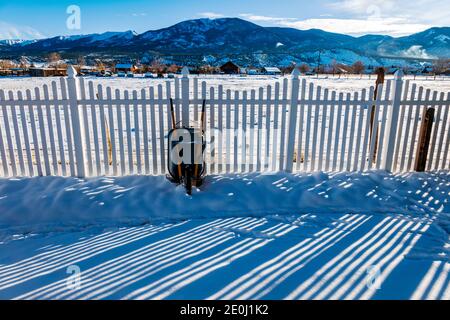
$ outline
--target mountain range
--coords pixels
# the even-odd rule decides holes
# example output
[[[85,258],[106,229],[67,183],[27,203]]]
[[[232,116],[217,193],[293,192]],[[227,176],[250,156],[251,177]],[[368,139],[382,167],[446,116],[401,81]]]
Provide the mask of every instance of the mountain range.
[[[183,59],[187,57],[214,64],[231,57],[253,64],[287,64],[294,60],[316,60],[319,50],[325,63],[329,60],[337,60],[338,62],[349,63],[353,60],[362,60],[366,63],[378,63],[403,60],[450,58],[450,27],[435,27],[416,34],[396,38],[384,35],[369,35],[358,37],[328,32],[319,29],[301,30],[291,28],[265,27],[237,18],[220,18],[218,19],[198,19],[184,21],[167,28],[149,31],[139,34],[131,31],[69,36],[61,36],[31,41],[9,40],[0,41],[0,56],[7,57],[23,55],[42,55],[57,51],[67,55],[90,54],[112,55],[155,56]]]

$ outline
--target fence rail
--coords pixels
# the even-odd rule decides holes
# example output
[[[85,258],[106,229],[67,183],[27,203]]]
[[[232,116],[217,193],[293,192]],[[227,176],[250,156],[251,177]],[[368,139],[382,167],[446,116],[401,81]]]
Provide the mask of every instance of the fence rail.
[[[69,76],[32,91],[0,91],[0,175],[4,177],[53,175],[82,177],[89,176],[143,174],[166,174],[167,151],[166,135],[171,125],[168,99],[173,98],[177,119],[185,125],[198,122],[203,98],[207,104],[207,138],[206,159],[209,173],[297,171],[362,171],[372,169],[382,169],[399,172],[414,170],[418,155],[419,133],[427,109],[435,108],[426,166],[426,170],[450,169],[450,93],[426,90],[402,78],[401,72],[376,90],[372,87],[358,92],[343,94],[299,79],[295,70],[290,78],[258,90],[224,90],[222,85],[209,87],[206,82],[199,83],[197,78],[191,79],[185,69],[181,78],[138,91],[116,90],[87,82],[81,77],[77,77],[74,69],[69,67]]]

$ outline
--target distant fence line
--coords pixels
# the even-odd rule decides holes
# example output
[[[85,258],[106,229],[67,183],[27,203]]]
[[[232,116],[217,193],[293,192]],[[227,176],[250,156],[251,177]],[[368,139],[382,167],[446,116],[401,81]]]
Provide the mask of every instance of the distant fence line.
[[[376,98],[374,86],[359,92],[343,94],[299,79],[298,71],[294,70],[291,78],[257,90],[224,90],[222,85],[207,87],[207,83],[192,79],[184,68],[182,77],[169,80],[164,84],[136,91],[121,90],[85,82],[82,77],[77,77],[73,67],[69,67],[69,76],[52,82],[51,86],[16,92],[0,90],[0,168],[2,177],[55,175],[84,177],[105,175],[166,174],[167,148],[166,135],[171,126],[169,110],[169,99],[174,98],[176,116],[183,125],[198,124],[203,98],[207,105],[206,129],[207,137],[206,160],[208,173],[268,172],[357,171],[380,169],[396,172],[414,171],[422,151],[426,162],[424,170],[450,169],[450,121],[449,117],[450,93],[427,90],[402,79],[401,72],[378,88]],[[421,132],[429,108],[435,109],[427,139],[427,148],[423,151]],[[190,92],[190,81],[193,81],[193,92]]]

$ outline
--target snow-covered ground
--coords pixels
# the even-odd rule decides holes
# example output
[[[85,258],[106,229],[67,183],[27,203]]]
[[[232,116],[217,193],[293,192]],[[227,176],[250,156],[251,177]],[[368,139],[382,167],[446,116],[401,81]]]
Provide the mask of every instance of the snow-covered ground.
[[[45,299],[325,299],[450,299],[449,229],[450,225],[450,172],[392,174],[374,171],[365,173],[255,174],[209,176],[205,184],[190,197],[185,195],[184,190],[171,184],[162,177],[149,176],[105,177],[85,180],[55,177],[0,179],[0,298]]]

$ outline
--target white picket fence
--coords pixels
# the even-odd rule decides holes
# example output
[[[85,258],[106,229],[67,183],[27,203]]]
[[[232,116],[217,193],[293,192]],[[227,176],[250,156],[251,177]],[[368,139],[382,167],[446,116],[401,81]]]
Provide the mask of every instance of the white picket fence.
[[[167,166],[167,133],[171,126],[169,110],[169,98],[173,97],[177,116],[184,125],[199,123],[202,100],[206,98],[207,140],[206,158],[208,173],[328,171],[359,171],[379,169],[401,172],[413,170],[416,156],[419,130],[426,108],[436,108],[426,170],[450,169],[449,145],[450,141],[450,92],[432,92],[402,79],[400,73],[378,89],[378,97],[374,100],[374,87],[347,95],[300,80],[295,70],[290,78],[258,90],[225,91],[222,86],[208,87],[206,83],[190,77],[185,68],[182,76],[158,86],[137,91],[117,90],[87,82],[70,67],[69,76],[52,82],[50,87],[35,88],[34,92],[5,92],[0,89],[0,145],[1,177],[54,175],[79,177],[107,175],[165,174]],[[373,107],[375,118],[373,131],[378,140],[370,138],[370,117]]]

